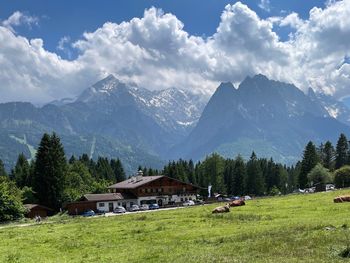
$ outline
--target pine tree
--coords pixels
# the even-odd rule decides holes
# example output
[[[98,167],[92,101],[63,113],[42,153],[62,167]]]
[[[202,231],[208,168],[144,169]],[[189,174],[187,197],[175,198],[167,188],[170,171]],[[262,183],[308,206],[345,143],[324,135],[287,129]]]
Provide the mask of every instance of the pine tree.
[[[41,140],[36,156],[36,160],[34,170],[33,187],[40,204],[44,205],[57,210],[61,207],[64,188],[64,181],[67,168],[67,164],[63,147],[58,136],[54,132],[52,135],[44,134]]]
[[[335,151],[333,146],[331,142],[329,141],[327,141],[324,145],[322,157],[322,163],[324,167],[332,171],[334,169]]]
[[[304,151],[303,158],[303,159],[301,163],[301,168],[299,176],[299,187],[303,189],[306,188],[307,184],[308,184],[308,180],[307,176],[310,171],[315,167],[319,160],[317,153],[317,151],[315,145],[310,141],[307,145]]]
[[[339,138],[337,143],[336,150],[336,155],[335,168],[338,169],[347,164],[348,158],[348,142],[346,136],[342,133]]]
[[[0,158],[0,177],[7,177],[7,174],[5,169],[4,164]]]
[[[126,175],[125,174],[124,169],[121,162],[118,157],[118,160],[112,159],[111,158],[110,165],[113,171],[114,177],[115,182],[120,182],[125,180],[126,179]]]
[[[263,173],[258,160],[256,154],[253,152],[250,159],[247,164],[246,191],[249,194],[259,195],[263,195],[265,190],[265,187],[263,177]]]
[[[30,172],[30,167],[28,162],[24,154],[22,152],[18,157],[15,167],[12,171],[10,178],[15,181],[17,186],[21,188],[22,188],[25,186],[29,186],[31,185]]]
[[[243,159],[240,155],[238,155],[235,160],[233,172],[233,189],[232,191],[234,195],[243,195],[244,193],[244,184],[246,176],[246,167],[245,163]]]
[[[116,181],[115,180],[114,172],[113,170],[108,159],[109,158],[98,157],[97,164],[96,162],[95,169],[97,179],[102,180],[106,180],[110,182]]]

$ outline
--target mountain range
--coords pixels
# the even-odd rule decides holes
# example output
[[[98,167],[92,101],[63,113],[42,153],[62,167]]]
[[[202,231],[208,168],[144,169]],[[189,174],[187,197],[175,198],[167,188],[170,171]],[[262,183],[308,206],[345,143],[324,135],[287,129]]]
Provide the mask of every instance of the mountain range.
[[[37,107],[27,102],[12,102],[0,104],[0,157],[8,168],[12,167],[19,153],[23,152],[30,158],[34,158],[36,149],[43,133],[55,131],[61,138],[68,156],[88,153],[92,159],[101,156],[120,158],[129,174],[134,172],[138,165],[159,168],[168,160],[182,158],[198,160],[213,152],[217,152],[226,157],[233,157],[239,153],[247,159],[253,150],[260,156],[271,157],[278,161],[290,164],[298,160],[307,141],[312,140],[318,143],[327,140],[335,141],[341,132],[350,134],[350,109],[341,102],[328,95],[317,93],[310,89],[307,95],[293,85],[271,80],[262,75],[246,78],[236,89],[231,82],[221,83],[210,99],[204,96],[175,88],[154,91],[131,84],[124,83],[111,75],[83,91],[77,98],[54,101],[41,107]]]

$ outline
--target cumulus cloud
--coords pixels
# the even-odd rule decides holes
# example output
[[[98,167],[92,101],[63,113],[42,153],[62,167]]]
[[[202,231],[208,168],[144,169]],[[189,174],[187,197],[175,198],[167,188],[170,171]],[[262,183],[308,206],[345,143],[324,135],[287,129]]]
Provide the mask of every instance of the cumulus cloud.
[[[259,4],[258,5],[260,8],[268,12],[270,12],[270,0],[261,0]]]
[[[71,38],[69,36],[65,36],[60,39],[56,48],[56,49],[61,51],[65,53],[67,55],[68,59],[71,59],[72,57],[72,52],[69,45],[71,41]]]
[[[79,55],[76,59],[67,61],[56,54],[44,49],[42,39],[29,40],[18,35],[8,27],[0,26],[0,50],[0,101],[17,100],[28,100],[39,102],[78,95],[83,89],[111,73],[126,82],[132,82],[149,89],[160,89],[175,87],[191,90],[198,93],[212,94],[220,81],[241,82],[246,76],[261,73],[272,79],[293,83],[305,92],[309,87],[334,95],[339,98],[349,95],[350,75],[350,67],[345,58],[350,56],[350,0],[329,3],[324,9],[313,8],[308,19],[303,20],[295,13],[287,14],[283,17],[272,17],[263,19],[247,6],[239,2],[225,7],[215,34],[206,38],[191,35],[184,30],[184,25],[175,15],[164,13],[155,7],[145,10],[143,17],[132,19],[119,24],[107,22],[95,31],[84,33],[82,38],[72,43],[68,37],[63,37],[57,45],[58,50],[64,51],[68,45],[77,50]],[[290,27],[294,30],[288,41],[281,41],[277,33],[273,30],[274,26]]]
[[[17,11],[15,11],[9,18],[1,22],[2,26],[3,26],[9,29],[14,32],[14,27],[22,25],[25,25],[31,28],[32,25],[38,25],[39,20],[37,17],[24,14],[24,13]]]

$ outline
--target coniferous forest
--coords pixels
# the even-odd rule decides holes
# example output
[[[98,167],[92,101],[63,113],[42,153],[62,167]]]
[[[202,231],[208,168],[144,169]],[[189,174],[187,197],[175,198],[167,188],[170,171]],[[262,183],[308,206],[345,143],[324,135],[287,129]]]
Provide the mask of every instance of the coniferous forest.
[[[231,159],[226,159],[215,153],[200,161],[186,160],[169,161],[161,171],[150,167],[139,167],[143,172],[144,176],[149,176],[162,174],[186,182],[201,186],[201,196],[207,196],[207,186],[212,184],[212,192],[235,196],[248,195],[257,196],[286,194],[291,193],[300,188],[304,189],[319,184],[334,183],[337,188],[350,187],[350,157],[349,142],[345,135],[341,133],[335,147],[329,140],[317,146],[311,141],[305,146],[302,159],[294,165],[288,166],[276,162],[272,159],[259,158],[253,151],[249,160],[245,160],[239,155]],[[19,155],[15,166],[8,173],[0,159],[0,221],[8,221],[22,217],[25,211],[22,204],[29,203],[38,203],[59,211],[65,203],[77,200],[87,193],[104,193],[108,185],[125,180],[127,178],[120,160],[100,157],[96,160],[90,159],[88,155],[66,157],[63,147],[58,136],[54,134],[44,134],[38,148],[35,160],[28,161],[24,154]]]

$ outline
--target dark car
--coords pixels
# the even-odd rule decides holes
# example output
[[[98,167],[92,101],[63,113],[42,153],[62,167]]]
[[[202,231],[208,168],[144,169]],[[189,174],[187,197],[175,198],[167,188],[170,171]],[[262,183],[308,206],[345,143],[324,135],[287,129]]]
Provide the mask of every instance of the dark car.
[[[86,211],[81,215],[85,217],[95,216],[95,212],[92,210],[88,210]]]
[[[149,206],[149,210],[152,210],[159,209],[159,205],[157,204],[150,204]]]
[[[97,209],[96,214],[99,215],[105,215],[105,211],[103,210],[101,210]]]

